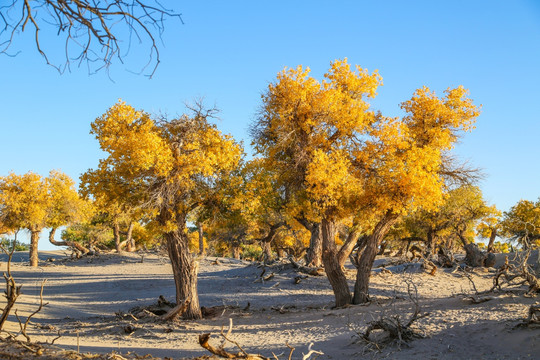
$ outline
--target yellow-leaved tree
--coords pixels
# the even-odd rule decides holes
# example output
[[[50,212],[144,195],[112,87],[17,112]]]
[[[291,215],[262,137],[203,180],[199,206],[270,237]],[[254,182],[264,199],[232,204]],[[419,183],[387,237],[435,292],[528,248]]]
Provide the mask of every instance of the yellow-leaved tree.
[[[30,265],[34,267],[38,265],[38,242],[41,231],[45,228],[47,219],[48,191],[48,185],[46,180],[41,175],[31,172],[21,175],[11,173],[8,175],[0,178],[0,198],[2,223],[8,228],[13,229],[27,229],[30,233],[30,240],[31,240],[29,253]]]
[[[16,230],[21,229],[27,229],[30,233],[30,251],[29,255],[30,265],[34,267],[38,265],[38,242],[42,229],[51,228],[49,238],[54,245],[78,246],[75,244],[59,243],[54,240],[54,234],[58,227],[75,223],[83,218],[88,209],[86,205],[79,197],[75,189],[73,180],[69,176],[53,169],[46,178],[38,174],[31,172],[21,175],[11,173],[7,176],[0,178],[0,215],[1,221],[8,228]]]
[[[212,124],[207,121],[213,112],[203,110],[201,106],[197,107],[191,116],[186,115],[170,120],[154,120],[145,112],[136,110],[132,107],[120,101],[92,123],[92,133],[96,135],[102,150],[109,154],[106,158],[100,161],[99,167],[113,172],[119,181],[120,194],[127,194],[137,207],[145,208],[162,229],[172,266],[176,287],[176,299],[178,304],[186,303],[185,318],[194,319],[201,318],[197,287],[197,276],[198,262],[190,255],[186,224],[189,214],[202,204],[207,196],[212,193],[214,180],[234,168],[239,160],[242,151],[240,147],[231,137],[224,135]]]
[[[309,69],[299,67],[282,71],[263,96],[263,105],[252,131],[256,150],[266,158],[269,165],[278,172],[280,180],[287,187],[290,197],[301,209],[298,213],[307,212],[319,216],[322,239],[322,258],[328,278],[334,291],[337,306],[368,301],[368,287],[371,268],[379,245],[385,235],[401,215],[418,208],[435,206],[442,200],[445,178],[456,178],[460,175],[447,155],[458,137],[459,131],[471,129],[478,112],[462,87],[447,90],[445,97],[439,98],[427,88],[417,90],[412,99],[401,105],[407,114],[404,118],[390,118],[369,110],[367,98],[374,97],[382,80],[376,71],[371,74],[358,66],[353,70],[345,59],[332,62],[324,80],[320,82],[309,76]],[[341,255],[335,242],[337,224],[354,214],[370,219],[359,223],[371,224],[371,228],[360,231],[368,234],[357,255],[357,276],[353,299],[340,264]]]

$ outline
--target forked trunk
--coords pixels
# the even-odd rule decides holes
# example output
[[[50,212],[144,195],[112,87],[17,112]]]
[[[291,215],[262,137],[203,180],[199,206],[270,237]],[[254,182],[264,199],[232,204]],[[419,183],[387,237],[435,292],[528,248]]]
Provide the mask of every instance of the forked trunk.
[[[176,302],[179,304],[187,300],[189,303],[186,310],[183,314],[184,319],[201,319],[202,315],[199,303],[197,283],[198,262],[194,260],[189,250],[188,241],[187,237],[183,231],[181,227],[173,232],[166,233],[164,236],[167,242],[167,247],[173,271],[176,288]]]
[[[391,227],[397,220],[398,216],[389,212],[384,217],[376,226],[372,234],[368,237],[365,248],[359,260],[358,261],[356,281],[354,290],[353,303],[358,304],[369,302],[369,280],[371,275],[371,271],[376,255],[378,246]]]
[[[323,262],[322,258],[323,248],[323,240],[320,229],[321,225],[319,223],[315,223],[307,229],[310,231],[310,243],[309,248],[306,255],[306,266],[313,267],[321,267]]]
[[[132,235],[133,233],[134,223],[132,222],[130,222],[127,233],[126,237],[126,241],[125,239],[127,245],[126,249],[128,252],[132,252],[136,250],[135,243],[135,242]]]
[[[39,237],[42,229],[38,229],[34,228],[32,229],[31,230],[31,239],[29,253],[30,266],[33,267],[37,267],[38,265],[38,245]]]
[[[75,242],[69,241],[57,241],[54,239],[55,235],[57,229],[53,227],[49,233],[49,242],[54,245],[57,246],[66,246],[74,248],[80,251],[85,254],[89,252],[89,249],[88,249],[80,244]]]
[[[322,258],[327,276],[334,292],[336,303],[336,307],[341,307],[351,303],[351,295],[344,272],[338,259],[338,251],[335,243],[336,227],[334,222],[324,217],[321,223],[322,237]]]

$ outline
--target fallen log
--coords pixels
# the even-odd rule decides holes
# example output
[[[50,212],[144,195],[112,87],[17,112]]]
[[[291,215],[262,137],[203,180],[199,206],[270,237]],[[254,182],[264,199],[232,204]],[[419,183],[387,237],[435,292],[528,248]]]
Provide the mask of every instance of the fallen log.
[[[324,276],[325,274],[324,269],[321,267],[310,267],[299,264],[301,263],[296,262],[291,258],[289,258],[289,260],[295,269],[296,269],[300,272],[310,275],[315,276]]]

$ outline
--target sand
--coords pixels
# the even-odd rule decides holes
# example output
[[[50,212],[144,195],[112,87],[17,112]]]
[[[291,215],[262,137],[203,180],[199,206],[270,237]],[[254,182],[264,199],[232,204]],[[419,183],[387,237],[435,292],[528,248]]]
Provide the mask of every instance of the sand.
[[[156,254],[108,254],[71,261],[63,251],[41,252],[39,268],[29,268],[26,253],[16,253],[11,269],[17,282],[23,285],[22,293],[15,307],[23,318],[36,309],[39,303],[39,288],[42,280],[47,279],[43,300],[49,304],[34,317],[28,333],[33,341],[51,341],[60,335],[54,344],[66,349],[77,350],[77,342],[81,352],[132,352],[166,358],[179,359],[208,355],[198,344],[198,335],[212,332],[212,342],[218,345],[220,328],[228,326],[231,318],[234,325],[231,336],[250,352],[287,359],[288,353],[287,342],[296,348],[295,357],[301,359],[311,342],[314,348],[325,353],[317,359],[381,358],[422,359],[540,359],[540,328],[515,327],[526,318],[530,305],[539,303],[539,298],[524,297],[524,286],[505,286],[504,291],[489,293],[490,300],[479,304],[471,304],[466,297],[491,288],[495,269],[477,269],[465,277],[462,271],[440,270],[432,277],[416,263],[385,267],[388,271],[374,269],[370,284],[372,299],[370,304],[333,309],[333,295],[327,278],[310,276],[295,285],[294,278],[299,274],[287,264],[276,265],[266,269],[265,276],[275,273],[269,281],[260,281],[261,267],[257,264],[231,259],[204,258],[200,260],[199,289],[201,306],[218,307],[215,316],[204,320],[169,323],[156,322],[152,318],[128,315],[130,309],[154,304],[160,295],[173,302],[175,295],[171,266],[167,258]],[[407,291],[408,285],[419,292],[417,297],[421,312],[430,314],[415,322],[412,328],[423,337],[404,344],[392,344],[374,352],[373,346],[361,340],[358,334],[365,330],[368,323],[381,317],[400,316],[405,322],[416,308]],[[16,333],[19,324],[11,315],[5,329]],[[355,273],[349,265],[347,274],[352,290]],[[376,265],[391,261],[382,257],[376,261]],[[5,255],[1,262],[2,270],[6,268]],[[2,297],[0,307],[6,302]]]

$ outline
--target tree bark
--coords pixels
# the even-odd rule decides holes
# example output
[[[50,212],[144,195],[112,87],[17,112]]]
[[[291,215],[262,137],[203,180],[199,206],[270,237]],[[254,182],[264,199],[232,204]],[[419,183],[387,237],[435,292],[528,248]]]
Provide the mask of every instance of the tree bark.
[[[434,252],[435,247],[434,240],[434,233],[431,229],[427,231],[426,249],[425,254],[426,259],[432,260],[431,259]]]
[[[134,241],[132,235],[133,234],[134,222],[130,222],[127,233],[126,237],[126,241],[125,239],[127,245],[126,249],[128,252],[132,252],[136,250]]]
[[[167,241],[167,247],[173,271],[176,288],[176,302],[179,304],[188,301],[189,303],[183,315],[187,319],[201,319],[202,315],[199,303],[197,283],[198,262],[194,260],[189,250],[189,245],[187,237],[184,232],[184,227],[179,223],[179,229],[173,232],[165,233],[164,237]]]
[[[232,255],[234,259],[240,259],[240,248],[239,244],[232,244]]]
[[[321,222],[322,242],[322,259],[328,279],[332,287],[335,297],[336,307],[341,307],[351,303],[351,294],[347,282],[347,280],[338,259],[338,253],[335,241],[336,229],[335,222],[325,217]]]
[[[115,222],[113,225],[113,231],[115,242],[115,247],[116,251],[120,253],[121,251],[122,243],[121,245],[120,230],[119,224]]]
[[[318,223],[314,223],[310,228],[306,228],[310,231],[310,243],[309,248],[306,255],[306,266],[317,267],[321,267],[323,264],[322,258],[323,246],[323,241],[320,229],[321,225]]]
[[[31,239],[29,253],[30,266],[33,267],[37,267],[39,259],[38,258],[38,243],[41,231],[41,229],[33,228],[31,230],[30,228],[31,234]]]
[[[89,249],[78,243],[70,241],[56,241],[54,238],[57,229],[53,227],[49,233],[49,242],[54,245],[57,246],[66,246],[74,248],[86,254],[87,253],[89,252]]]
[[[276,224],[271,225],[269,232],[265,237],[259,240],[261,242],[261,246],[263,250],[263,263],[267,263],[273,260],[273,255],[271,247],[272,243],[276,237],[280,228],[286,224],[281,222]]]
[[[271,247],[271,242],[269,241],[263,241],[262,240],[261,245],[263,252],[263,261],[264,263],[268,263],[272,261],[273,259],[273,255]]]
[[[346,261],[349,256],[357,243],[358,237],[360,233],[360,231],[355,229],[356,230],[351,230],[351,231],[348,235],[346,241],[344,242],[337,255],[337,259],[341,267],[344,267]]]
[[[494,244],[497,234],[497,229],[491,229],[491,232],[487,249],[488,252],[494,252]]]
[[[483,267],[486,259],[486,254],[480,250],[480,249],[476,244],[472,243],[468,243],[464,235],[463,236],[464,231],[458,231],[458,236],[461,241],[466,252],[465,262],[468,266],[475,267]]]
[[[369,302],[369,280],[371,275],[371,271],[376,255],[378,246],[393,224],[397,221],[398,217],[395,213],[388,212],[379,222],[372,233],[367,240],[366,246],[358,262],[357,273],[354,291],[353,302],[355,304],[360,304]]]
[[[197,224],[198,228],[198,232],[199,246],[199,255],[204,256],[205,254],[204,239],[203,228],[201,223],[199,223]]]

